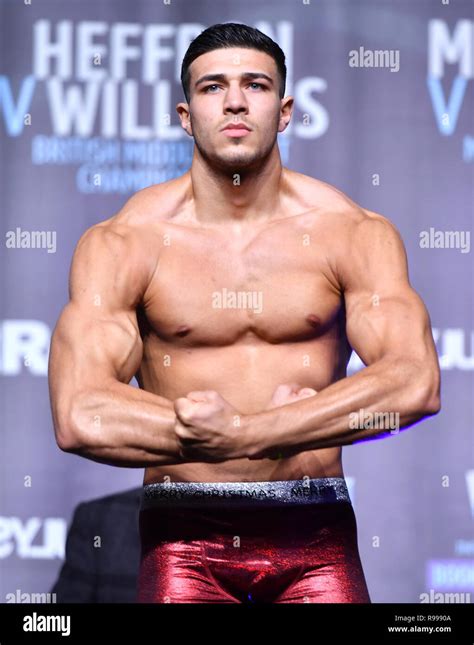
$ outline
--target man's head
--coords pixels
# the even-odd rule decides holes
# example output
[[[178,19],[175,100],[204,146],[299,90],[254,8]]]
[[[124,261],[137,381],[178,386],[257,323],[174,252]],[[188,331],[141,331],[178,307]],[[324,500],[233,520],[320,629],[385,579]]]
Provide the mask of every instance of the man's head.
[[[286,75],[285,57],[283,51],[274,41],[258,30],[242,24],[226,23],[213,25],[201,33],[190,45],[182,62],[181,79],[187,102],[178,104],[177,108],[183,127],[189,135],[194,137],[196,146],[204,159],[229,170],[246,169],[268,157],[276,141],[277,134],[286,128],[290,119],[293,102],[292,97],[284,98]],[[241,131],[240,135],[225,130],[226,126],[236,122],[245,124],[250,131]]]
[[[192,41],[183,59],[181,69],[181,81],[186,101],[190,103],[191,94],[190,79],[190,65],[196,58],[213,50],[225,48],[249,48],[264,52],[274,59],[279,79],[279,94],[280,100],[284,97],[287,73],[284,53],[277,43],[260,31],[243,24],[233,23],[213,24]]]

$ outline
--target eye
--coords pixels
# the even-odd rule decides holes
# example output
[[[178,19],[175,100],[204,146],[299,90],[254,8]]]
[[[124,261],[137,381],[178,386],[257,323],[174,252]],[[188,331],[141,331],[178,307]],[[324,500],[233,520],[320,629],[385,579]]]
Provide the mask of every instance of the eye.
[[[257,82],[253,82],[249,85],[256,85],[261,88],[266,89],[266,87],[262,84]]]
[[[207,86],[204,90],[205,93],[207,93],[209,89],[215,87],[220,87],[216,84],[211,85]]]

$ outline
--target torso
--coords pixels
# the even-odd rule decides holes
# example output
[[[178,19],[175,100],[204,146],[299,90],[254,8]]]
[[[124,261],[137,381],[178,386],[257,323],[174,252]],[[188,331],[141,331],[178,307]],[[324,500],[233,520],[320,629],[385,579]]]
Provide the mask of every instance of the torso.
[[[287,198],[284,214],[265,222],[246,222],[202,227],[192,217],[184,197],[190,179],[185,175],[157,193],[160,217],[151,211],[141,215],[137,226],[137,213],[123,214],[123,222],[128,217],[146,238],[154,268],[146,293],[137,312],[143,343],[143,360],[136,378],[142,388],[173,400],[193,390],[215,389],[243,414],[258,412],[266,407],[275,388],[281,383],[296,382],[319,391],[345,376],[351,350],[345,334],[344,300],[331,258],[336,257],[339,233],[348,211],[348,201],[336,190],[316,180],[285,170],[295,198]],[[261,481],[343,476],[340,447],[302,452],[290,458],[255,460],[239,459],[218,463],[193,463],[145,469],[144,483],[163,482],[167,476],[173,481]]]

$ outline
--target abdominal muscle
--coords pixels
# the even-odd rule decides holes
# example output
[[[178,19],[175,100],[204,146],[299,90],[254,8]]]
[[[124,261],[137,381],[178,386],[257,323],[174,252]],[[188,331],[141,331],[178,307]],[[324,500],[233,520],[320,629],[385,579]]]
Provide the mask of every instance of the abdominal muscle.
[[[302,452],[289,458],[252,460],[246,458],[227,461],[215,464],[197,462],[172,466],[146,468],[143,485],[160,482],[237,482],[293,480],[306,478],[335,477],[343,477],[341,454],[341,448],[337,447]]]
[[[188,351],[179,352],[173,351],[173,375],[171,383],[166,367],[159,372],[141,372],[142,388],[165,397],[172,401],[195,390],[215,390],[242,414],[252,414],[264,410],[268,406],[274,391],[281,383],[297,383],[304,387],[311,387],[318,392],[345,375],[329,380],[328,373],[334,376],[333,360],[318,360],[320,371],[309,376],[307,369],[286,369],[283,379],[281,365],[291,365],[290,355],[285,356],[279,351],[270,353],[266,356],[260,354],[256,363],[258,370],[254,369],[248,359],[227,350],[225,358],[214,351],[210,361],[205,349],[193,350],[191,359]],[[256,459],[240,458],[217,463],[194,462],[146,468],[144,476],[144,484],[172,481],[210,482],[276,481],[328,477],[343,477],[341,446],[314,450],[308,450],[289,457]],[[145,364],[156,366],[163,361],[154,360],[152,349]],[[163,348],[156,348],[156,358],[163,355]]]

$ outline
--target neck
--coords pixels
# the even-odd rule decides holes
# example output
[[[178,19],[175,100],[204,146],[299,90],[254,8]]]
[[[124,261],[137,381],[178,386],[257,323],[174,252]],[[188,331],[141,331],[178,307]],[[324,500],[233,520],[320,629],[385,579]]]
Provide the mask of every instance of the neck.
[[[213,167],[202,157],[195,146],[192,165],[190,171],[195,216],[198,221],[216,223],[249,220],[262,220],[269,219],[280,211],[281,194],[284,171],[281,162],[278,146],[275,144],[269,156],[256,167],[249,169],[236,169],[232,170]]]

